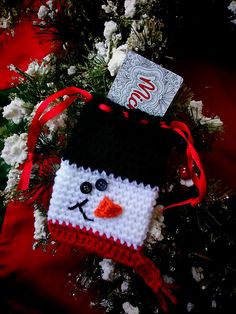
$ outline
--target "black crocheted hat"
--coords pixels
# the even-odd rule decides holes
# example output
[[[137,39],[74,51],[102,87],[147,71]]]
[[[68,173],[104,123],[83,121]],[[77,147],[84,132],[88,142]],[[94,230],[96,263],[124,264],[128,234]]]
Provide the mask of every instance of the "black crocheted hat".
[[[66,150],[63,157],[71,163],[93,170],[105,171],[108,174],[113,174],[122,178],[127,178],[131,181],[135,180],[139,183],[149,184],[153,186],[158,185],[163,181],[166,171],[166,164],[171,149],[180,139],[170,130],[165,130],[160,127],[160,119],[149,115],[139,110],[129,110],[114,103],[107,99],[96,96],[91,101],[85,105],[70,139]]]

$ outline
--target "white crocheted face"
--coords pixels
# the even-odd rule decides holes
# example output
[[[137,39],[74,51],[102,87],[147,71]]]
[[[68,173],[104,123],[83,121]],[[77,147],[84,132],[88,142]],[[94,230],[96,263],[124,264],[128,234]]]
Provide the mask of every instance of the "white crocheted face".
[[[158,187],[153,188],[135,182],[131,182],[127,179],[115,178],[112,174],[107,176],[105,172],[92,171],[89,169],[79,168],[75,165],[70,165],[68,161],[62,161],[61,166],[56,175],[53,191],[48,214],[48,219],[54,223],[70,225],[73,227],[85,228],[93,232],[97,232],[101,235],[106,235],[107,239],[111,237],[115,240],[120,240],[122,244],[132,245],[136,249],[141,246],[146,237],[154,206],[158,197]]]

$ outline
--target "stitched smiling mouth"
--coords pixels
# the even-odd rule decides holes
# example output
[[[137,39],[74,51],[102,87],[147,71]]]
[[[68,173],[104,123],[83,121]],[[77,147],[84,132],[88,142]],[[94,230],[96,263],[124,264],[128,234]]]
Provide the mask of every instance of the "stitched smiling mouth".
[[[94,219],[92,219],[88,218],[82,207],[88,202],[88,199],[86,199],[81,202],[76,203],[74,206],[70,207],[68,207],[69,210],[73,210],[77,208],[78,206],[79,210],[83,216],[84,219],[88,221],[94,221]]]

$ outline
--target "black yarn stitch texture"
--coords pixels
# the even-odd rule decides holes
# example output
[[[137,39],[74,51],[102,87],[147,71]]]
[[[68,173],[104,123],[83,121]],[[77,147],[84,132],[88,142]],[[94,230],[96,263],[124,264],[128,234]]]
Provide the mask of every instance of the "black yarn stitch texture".
[[[178,144],[181,139],[171,130],[162,129],[160,126],[160,118],[149,115],[139,110],[129,110],[104,98],[95,95],[91,101],[85,104],[79,117],[77,124],[73,130],[66,149],[63,156],[63,160],[69,160],[70,164],[74,163],[79,167],[89,168],[92,170],[104,171],[108,174],[114,174],[116,178],[119,176],[123,179],[127,178],[131,181],[135,181],[153,186],[160,185],[163,181],[165,177],[166,171],[167,160],[173,146]],[[100,104],[105,104],[111,107],[111,112],[102,111],[99,107]],[[141,124],[140,120],[149,120],[148,124]],[[130,115],[127,119],[122,112],[125,111]]]

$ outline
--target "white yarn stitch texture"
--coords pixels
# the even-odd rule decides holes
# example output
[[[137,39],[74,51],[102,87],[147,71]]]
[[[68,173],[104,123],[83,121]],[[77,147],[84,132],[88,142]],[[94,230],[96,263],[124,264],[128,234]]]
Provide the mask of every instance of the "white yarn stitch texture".
[[[74,164],[70,165],[68,160],[63,160],[60,167],[56,175],[48,213],[48,220],[61,224],[66,223],[66,226],[70,224],[74,227],[85,228],[94,232],[98,231],[100,235],[106,235],[107,238],[113,237],[114,240],[120,240],[122,244],[132,245],[136,249],[143,244],[146,237],[154,206],[158,197],[159,187],[151,188],[149,185],[139,184],[135,181],[130,182],[128,179],[123,180],[119,177],[115,177],[112,174],[108,175],[103,171],[102,173],[81,167],[78,167]],[[94,212],[101,201],[105,196],[109,197],[113,202],[121,206],[123,211],[120,216],[112,218],[101,218],[95,217]],[[88,202],[83,206],[83,210],[89,219],[94,219],[94,221],[85,220],[78,208],[71,210],[67,209],[78,203],[88,198]],[[98,191],[95,187],[95,182],[101,178],[105,179],[108,183],[108,188],[104,191]],[[80,190],[80,184],[86,181],[90,182],[93,188],[90,194],[83,194]]]

